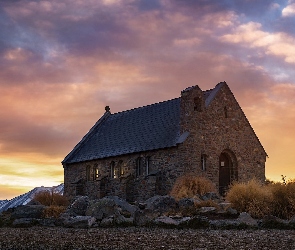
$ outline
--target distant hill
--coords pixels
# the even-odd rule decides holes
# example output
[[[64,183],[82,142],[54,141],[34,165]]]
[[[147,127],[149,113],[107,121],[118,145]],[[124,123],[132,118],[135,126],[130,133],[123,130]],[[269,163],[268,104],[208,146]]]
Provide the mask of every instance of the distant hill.
[[[36,194],[42,191],[52,191],[55,193],[63,194],[64,188],[64,184],[59,184],[61,185],[50,187],[37,187],[26,193],[16,197],[10,200],[0,200],[0,212],[7,210],[8,208],[12,208],[21,205],[25,205],[32,200],[35,195]]]

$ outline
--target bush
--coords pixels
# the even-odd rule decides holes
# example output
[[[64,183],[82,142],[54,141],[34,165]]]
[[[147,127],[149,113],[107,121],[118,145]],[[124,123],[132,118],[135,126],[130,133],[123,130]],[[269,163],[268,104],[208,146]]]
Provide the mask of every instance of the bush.
[[[60,194],[48,191],[41,191],[34,196],[33,200],[40,202],[42,205],[49,206],[53,205],[56,206],[68,206],[69,204],[69,200],[68,202],[67,198]]]
[[[246,183],[234,183],[229,190],[226,196],[226,198],[238,212],[247,212],[251,214],[255,218],[261,218],[267,215],[270,215],[272,211],[272,201],[273,197],[270,189],[268,187],[272,185],[264,186],[256,180],[253,179]]]
[[[295,215],[295,181],[290,181],[282,184],[280,183],[276,183],[270,186],[271,191],[273,195],[272,208],[272,213],[273,215],[283,219],[290,219],[291,217]]]
[[[187,174],[178,178],[175,183],[170,194],[173,197],[177,200],[179,200],[183,198],[191,198],[197,195],[201,196],[209,192],[216,192],[216,189],[213,183],[209,180],[203,177],[198,177]]]

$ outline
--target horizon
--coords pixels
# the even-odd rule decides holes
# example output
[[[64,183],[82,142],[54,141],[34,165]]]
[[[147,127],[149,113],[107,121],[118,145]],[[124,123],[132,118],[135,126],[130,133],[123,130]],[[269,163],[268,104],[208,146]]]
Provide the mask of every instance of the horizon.
[[[293,127],[295,123],[295,28],[295,0],[268,0],[255,3],[246,0],[230,1],[223,0],[219,1],[134,0],[70,1],[17,0],[0,2],[0,63],[1,67],[0,76],[1,105],[0,118],[0,200],[10,199],[39,186],[56,186],[63,182],[63,170],[61,162],[103,114],[105,106],[110,106],[112,114],[179,97],[182,90],[197,84],[202,90],[213,89],[218,82],[226,81],[241,107],[268,155],[266,162],[266,178],[275,181],[280,181],[284,175],[287,180],[295,179],[294,164],[295,132]]]

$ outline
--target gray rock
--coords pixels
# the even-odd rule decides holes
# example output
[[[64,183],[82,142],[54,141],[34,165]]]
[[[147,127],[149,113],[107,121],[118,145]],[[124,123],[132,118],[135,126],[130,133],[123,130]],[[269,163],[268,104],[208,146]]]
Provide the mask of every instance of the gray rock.
[[[289,221],[289,223],[294,224],[295,224],[295,215],[292,217],[291,218]]]
[[[113,200],[115,203],[120,209],[120,213],[126,217],[133,217],[135,212],[137,209],[137,207],[130,204],[126,201],[122,199],[117,196],[108,196],[104,198],[107,198]]]
[[[203,214],[210,213],[215,213],[217,211],[216,207],[201,207],[199,210],[199,212]]]
[[[158,212],[162,215],[169,212],[174,211],[177,209],[178,209],[178,205],[174,198],[170,196],[166,195],[167,196],[161,196],[157,195],[157,196],[152,197],[146,201],[147,206],[146,207],[147,210],[152,210],[150,211]]]
[[[77,216],[75,217],[71,217],[65,220],[64,221],[64,225],[65,227],[76,228],[88,228],[92,226],[95,222],[96,221],[94,217],[88,216]]]
[[[87,196],[78,196],[74,201],[68,208],[65,212],[73,216],[85,216],[86,211],[89,204],[89,197]]]
[[[14,227],[30,227],[35,225],[39,223],[38,222],[36,219],[32,218],[18,218],[20,219],[15,219],[12,225]]]
[[[108,217],[110,218],[106,218],[102,219],[102,220],[100,224],[100,226],[105,227],[109,227],[114,225],[114,218],[112,217]]]
[[[165,226],[175,226],[179,225],[179,222],[178,221],[173,219],[173,218],[166,216],[161,216],[157,218],[154,221],[154,222],[156,225]]]
[[[133,217],[127,218],[122,215],[118,215],[120,216],[116,216],[114,219],[114,223],[117,225],[122,226],[130,226],[134,225],[134,219]]]
[[[245,224],[249,226],[257,227],[258,225],[257,221],[251,217],[251,215],[245,212],[242,212],[239,216],[237,220],[239,222]]]
[[[39,205],[22,205],[24,206],[19,206],[15,208],[11,215],[11,219],[29,218],[33,218],[37,219],[42,218],[43,213],[46,207],[47,206]]]
[[[209,192],[205,194],[200,197],[201,199],[205,201],[210,200],[220,200],[219,194],[218,196],[215,192]]]
[[[178,205],[180,209],[187,208],[194,208],[194,200],[191,198],[184,198],[178,201]]]
[[[232,215],[237,215],[238,214],[237,210],[230,207],[229,206],[226,210],[226,213]]]
[[[91,201],[89,204],[89,206],[86,211],[86,215],[89,216],[95,217],[97,220],[101,220],[108,217],[117,215],[117,217],[120,213],[116,204],[114,200],[109,198],[102,198],[102,199]]]
[[[134,224],[137,226],[146,226],[152,223],[152,221],[160,214],[150,213],[149,211],[145,210],[137,210],[134,215]]]

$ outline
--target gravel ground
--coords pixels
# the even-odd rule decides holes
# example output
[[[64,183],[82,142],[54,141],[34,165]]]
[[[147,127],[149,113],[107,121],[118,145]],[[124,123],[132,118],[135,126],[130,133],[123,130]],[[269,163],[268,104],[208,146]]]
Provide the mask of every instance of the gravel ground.
[[[0,228],[0,249],[47,249],[126,249],[222,249],[295,249],[295,230],[211,230],[181,229],[137,228],[138,227],[125,228],[85,229],[53,228],[34,227],[32,228]]]

